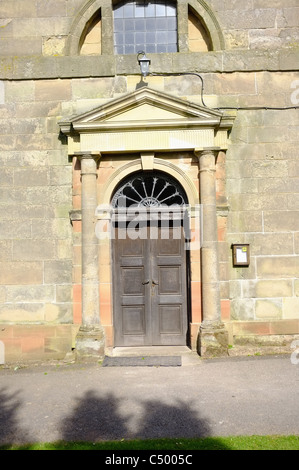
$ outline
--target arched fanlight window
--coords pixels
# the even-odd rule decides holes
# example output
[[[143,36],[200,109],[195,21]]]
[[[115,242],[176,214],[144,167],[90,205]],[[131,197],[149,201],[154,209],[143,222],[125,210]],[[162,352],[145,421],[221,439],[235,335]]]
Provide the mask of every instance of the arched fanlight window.
[[[178,206],[183,206],[187,204],[187,198],[185,192],[179,183],[172,178],[161,173],[155,172],[143,172],[132,175],[124,180],[117,189],[111,201],[113,209],[121,208],[119,207],[125,208],[133,206],[140,207],[154,207],[156,208],[175,205]]]
[[[159,53],[178,52],[177,25],[177,11],[176,2],[163,0],[122,0],[114,5],[114,45],[116,54],[130,54],[137,53],[142,50],[148,53]]]

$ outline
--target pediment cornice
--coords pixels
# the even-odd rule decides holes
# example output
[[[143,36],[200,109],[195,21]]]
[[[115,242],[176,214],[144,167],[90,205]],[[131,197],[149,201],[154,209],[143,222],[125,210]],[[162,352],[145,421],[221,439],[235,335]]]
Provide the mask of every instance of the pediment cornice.
[[[61,132],[71,137],[79,136],[85,150],[88,141],[91,146],[90,150],[95,150],[96,146],[105,142],[105,148],[111,145],[112,135],[116,136],[111,151],[129,151],[130,142],[137,138],[136,143],[141,141],[141,131],[144,138],[141,150],[144,150],[143,145],[149,145],[150,150],[158,148],[165,150],[173,149],[174,142],[177,141],[178,148],[186,149],[190,147],[189,142],[197,132],[195,143],[197,148],[203,138],[203,144],[211,145],[215,135],[220,131],[232,129],[233,118],[217,110],[210,109],[171,95],[149,88],[144,87],[133,92],[112,100],[88,112],[73,116],[60,122]],[[156,145],[151,146],[153,136],[156,131]],[[124,135],[126,143],[123,147],[120,141]],[[161,138],[158,144],[158,133]],[[81,144],[80,151],[84,148]]]

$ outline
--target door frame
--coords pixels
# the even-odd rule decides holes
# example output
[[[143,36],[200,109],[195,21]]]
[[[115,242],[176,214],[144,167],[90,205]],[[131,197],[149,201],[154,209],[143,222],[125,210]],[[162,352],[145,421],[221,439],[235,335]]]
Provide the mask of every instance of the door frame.
[[[170,154],[170,159],[166,160],[154,155],[150,164],[145,165],[142,153],[131,157],[131,161],[123,163],[116,168],[104,182],[100,188],[98,195],[101,204],[99,205],[105,209],[100,213],[96,213],[97,223],[110,225],[112,218],[111,200],[119,183],[128,176],[133,173],[148,169],[165,173],[175,179],[183,188],[187,196],[190,226],[195,238],[200,239],[200,229],[197,222],[198,214],[198,208],[200,208],[198,190],[194,182],[189,176],[187,172],[182,170],[173,160],[177,152]],[[98,238],[99,254],[99,274],[100,308],[101,321],[105,330],[106,346],[109,349],[114,347],[114,332],[113,315],[114,307],[112,271],[113,267],[112,252],[112,240],[108,237]],[[198,334],[202,318],[201,291],[201,258],[200,249],[193,249],[191,252],[187,250],[188,284],[187,288],[188,298],[188,334],[187,336],[188,344],[192,350],[196,351]]]

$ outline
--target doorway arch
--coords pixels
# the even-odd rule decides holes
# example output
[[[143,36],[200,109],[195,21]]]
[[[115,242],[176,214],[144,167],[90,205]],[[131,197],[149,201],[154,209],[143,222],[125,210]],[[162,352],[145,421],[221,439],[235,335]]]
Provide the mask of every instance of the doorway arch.
[[[193,181],[189,178],[188,174],[175,164],[161,158],[154,157],[151,166],[151,170],[154,171],[161,172],[178,182],[185,192],[189,206],[194,208],[199,202],[199,193]],[[127,163],[114,171],[103,187],[101,197],[102,204],[110,205],[115,192],[119,186],[120,183],[127,177],[135,173],[145,171],[141,157]]]

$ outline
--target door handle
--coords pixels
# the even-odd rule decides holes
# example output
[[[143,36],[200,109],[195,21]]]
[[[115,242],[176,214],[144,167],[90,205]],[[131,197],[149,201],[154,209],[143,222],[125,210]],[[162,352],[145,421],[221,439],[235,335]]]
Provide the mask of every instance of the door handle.
[[[148,280],[143,282],[142,281],[142,285],[150,284],[148,283],[151,281]]]
[[[155,285],[159,285],[158,282],[157,282],[153,280],[152,279],[152,284]]]

